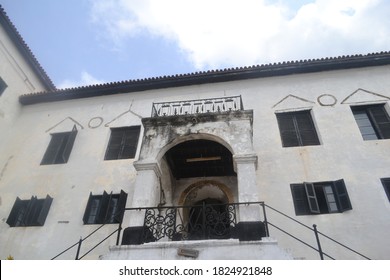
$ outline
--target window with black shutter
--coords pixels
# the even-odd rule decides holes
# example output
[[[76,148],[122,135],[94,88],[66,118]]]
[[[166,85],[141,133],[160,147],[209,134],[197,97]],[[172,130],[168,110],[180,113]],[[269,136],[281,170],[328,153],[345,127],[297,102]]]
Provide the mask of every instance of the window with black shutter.
[[[32,196],[30,200],[22,200],[18,197],[17,197],[12,209],[6,222],[9,226],[13,227],[34,226],[43,226],[49,211],[53,199],[48,194],[45,199],[39,199],[38,200],[36,196]]]
[[[76,126],[74,126],[71,132],[67,132],[57,133],[51,134],[51,140],[41,162],[41,165],[60,164],[67,163],[68,160],[73,147],[74,142],[77,134]]]
[[[290,184],[296,215],[309,215],[318,214],[337,213],[353,209],[346,189],[346,187],[343,179],[335,181],[311,183],[307,182],[300,184]]]
[[[136,153],[140,131],[140,126],[130,126],[132,127],[111,128],[111,133],[110,137],[105,156],[105,160],[113,160],[134,158]]]
[[[387,196],[389,200],[390,203],[390,178],[382,178],[381,180]]]
[[[360,131],[364,140],[390,139],[390,118],[385,108],[384,103],[379,105],[357,106],[351,107],[354,116]]]
[[[279,127],[282,143],[283,147],[306,146],[313,145],[320,145],[319,139],[312,119],[311,112],[306,110],[307,111],[301,111],[281,113],[277,113],[276,115]]]
[[[122,189],[119,194],[112,194],[112,191],[109,195],[105,190],[102,195],[94,195],[90,194],[84,215],[83,220],[84,224],[105,224],[120,223],[122,220],[126,203],[127,198],[127,194]]]
[[[0,78],[0,96],[1,96],[3,92],[4,92],[7,87],[7,85],[1,77]]]

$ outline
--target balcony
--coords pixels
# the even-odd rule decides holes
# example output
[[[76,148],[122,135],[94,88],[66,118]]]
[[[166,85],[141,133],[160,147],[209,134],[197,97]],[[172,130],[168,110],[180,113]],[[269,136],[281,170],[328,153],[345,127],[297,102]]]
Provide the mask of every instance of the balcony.
[[[141,244],[159,241],[179,241],[194,240],[225,239],[236,238],[242,240],[259,240],[263,237],[269,236],[265,221],[252,222],[246,223],[239,223],[237,219],[237,212],[239,207],[245,207],[251,204],[258,206],[259,213],[264,213],[264,204],[260,202],[259,203],[239,204],[241,203],[227,204],[207,204],[188,206],[177,206],[153,208],[128,208],[125,210],[136,211],[144,211],[144,223],[142,227],[124,229],[122,245],[135,244]],[[252,232],[250,237],[247,234],[249,227]]]
[[[242,102],[241,96],[233,96],[231,97],[213,98],[207,99],[203,99],[169,102],[153,103],[152,108],[152,112],[151,117],[160,117],[181,115],[194,114],[215,113],[220,112],[224,112],[237,111],[244,110]]]

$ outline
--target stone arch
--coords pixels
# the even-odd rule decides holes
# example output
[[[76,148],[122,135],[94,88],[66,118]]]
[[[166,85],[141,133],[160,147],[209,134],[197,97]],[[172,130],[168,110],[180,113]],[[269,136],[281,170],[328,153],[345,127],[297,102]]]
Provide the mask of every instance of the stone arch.
[[[167,151],[168,151],[177,145],[190,140],[207,140],[216,142],[227,148],[234,156],[234,151],[232,147],[229,143],[219,136],[213,134],[203,133],[195,133],[193,134],[186,135],[178,137],[177,137],[172,141],[160,149],[156,158],[159,161],[163,158]]]
[[[230,188],[223,184],[215,180],[202,180],[194,183],[187,187],[181,194],[179,198],[178,205],[183,206],[188,206],[191,204],[203,199],[204,194],[208,194],[215,197],[209,197],[221,200],[225,200],[224,203],[234,203],[234,197],[233,193]],[[199,189],[205,193],[197,197]],[[224,197],[217,197],[222,195]]]

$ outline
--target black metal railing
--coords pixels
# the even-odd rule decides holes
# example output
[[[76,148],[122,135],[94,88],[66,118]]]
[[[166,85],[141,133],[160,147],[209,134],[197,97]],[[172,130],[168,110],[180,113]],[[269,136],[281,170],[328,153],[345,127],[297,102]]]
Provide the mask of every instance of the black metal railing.
[[[226,239],[231,238],[234,234],[234,230],[237,223],[236,214],[236,204],[203,204],[189,207],[171,207],[149,208],[145,209],[144,228],[144,241],[157,241],[164,238],[175,241],[182,240]]]
[[[165,102],[153,103],[152,108],[152,117],[159,117],[180,115],[195,114],[222,112],[236,111],[243,110],[243,106],[241,96],[233,96],[231,97],[212,98],[206,99],[189,100],[181,101]]]
[[[144,212],[143,233],[141,243],[156,242],[160,240],[169,241],[219,239],[237,238],[237,233],[236,229],[239,222],[236,214],[245,207],[252,206],[258,206],[259,219],[264,226],[260,233],[261,237],[270,237],[269,225],[274,228],[317,252],[322,260],[326,257],[330,259],[336,259],[323,250],[320,238],[324,238],[337,246],[341,247],[365,259],[371,259],[364,255],[344,244],[319,231],[316,225],[309,227],[296,219],[262,202],[249,202],[245,203],[219,204],[206,204],[191,206],[142,207],[132,208],[125,208],[124,211],[129,211]],[[83,243],[86,239],[90,238],[102,229],[106,224],[101,225],[84,238],[82,238],[51,259],[55,259],[71,249],[77,246],[76,260],[82,259],[92,251],[116,233],[116,245],[118,245],[121,238],[122,227],[122,223],[118,223],[118,228],[100,241],[85,253],[81,255],[80,250]],[[298,229],[297,226],[307,230],[315,237],[308,240],[304,240],[291,233],[291,229],[282,228],[281,226],[269,221],[267,211],[273,214],[293,222],[294,230],[299,231],[301,236],[303,231]],[[250,210],[257,211],[256,208]],[[121,217],[123,213],[118,213]],[[306,237],[311,235],[304,234]]]

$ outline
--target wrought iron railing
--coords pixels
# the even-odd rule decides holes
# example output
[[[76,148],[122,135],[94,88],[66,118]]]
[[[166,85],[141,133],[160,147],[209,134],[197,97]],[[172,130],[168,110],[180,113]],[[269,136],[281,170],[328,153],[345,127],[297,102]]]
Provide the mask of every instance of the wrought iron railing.
[[[169,241],[237,238],[236,233],[236,228],[238,224],[237,212],[244,207],[251,206],[258,206],[261,222],[265,226],[261,236],[270,236],[269,227],[270,226],[287,235],[295,240],[319,253],[320,259],[326,257],[330,259],[336,259],[324,251],[320,241],[320,237],[325,239],[365,259],[371,259],[366,256],[317,230],[317,226],[310,227],[286,214],[262,202],[249,202],[247,203],[221,204],[205,204],[193,206],[181,206],[125,208],[124,211],[144,211],[144,225],[143,243],[150,242],[156,242],[160,240]],[[267,217],[266,209],[293,222],[294,227],[299,226],[309,231],[314,235],[314,239],[306,241],[292,234],[290,230],[284,229],[274,223],[269,221]],[[119,245],[122,229],[122,223],[119,223],[117,229],[111,233],[81,256],[80,251],[83,242],[102,229],[106,224],[101,225],[87,236],[79,240],[59,254],[51,259],[55,259],[71,249],[77,246],[76,260],[83,258],[100,245],[116,233],[116,245]],[[123,213],[118,213],[121,217]]]
[[[189,100],[181,101],[167,102],[153,103],[152,108],[152,117],[159,117],[180,115],[195,114],[236,111],[243,110],[243,106],[241,96],[234,96],[230,97],[213,98],[205,99]]]
[[[236,204],[204,204],[188,207],[177,207],[147,208],[145,211],[144,226],[144,241],[157,241],[164,238],[175,241],[182,240],[227,239],[233,237],[234,233],[234,229],[237,223],[236,214]]]

